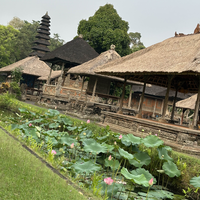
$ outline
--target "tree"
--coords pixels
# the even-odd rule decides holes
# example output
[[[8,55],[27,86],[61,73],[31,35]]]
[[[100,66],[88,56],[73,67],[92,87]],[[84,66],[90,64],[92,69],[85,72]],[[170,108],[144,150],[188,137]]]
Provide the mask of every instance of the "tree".
[[[59,34],[55,33],[57,34],[53,34],[53,38],[50,39],[50,46],[49,47],[50,51],[52,51],[57,48],[63,45],[64,44],[64,40],[62,38],[61,40]]]
[[[19,31],[19,33],[16,39],[17,41],[16,45],[18,50],[17,55],[18,55],[17,58],[19,60],[26,58],[32,51],[33,43],[35,39],[36,41],[37,30],[39,26],[39,21],[34,21],[33,19],[32,23],[27,22],[29,21],[24,21],[24,25],[23,26]]]
[[[129,36],[131,40],[131,48],[132,52],[136,52],[137,51],[145,48],[145,47],[141,41],[140,42],[141,36],[142,35],[138,32],[132,33],[134,32],[130,32],[129,35]]]
[[[116,51],[122,56],[127,55],[132,52],[131,51],[129,46],[130,42],[130,38],[127,32],[129,28],[128,24],[129,23],[121,19],[117,12],[111,4],[106,4],[106,5],[99,8],[94,15],[95,16],[90,17],[88,21],[86,20],[81,20],[79,23],[78,30],[78,34],[82,34],[84,40],[88,41],[91,46],[99,53],[103,52],[109,49],[113,43],[116,47]]]
[[[15,43],[16,45],[16,39],[19,33],[19,31],[15,29],[11,26],[10,25],[6,26],[0,25],[0,68],[8,65],[16,61],[16,56],[15,51],[16,53],[16,48]]]
[[[14,28],[18,30],[22,28],[24,24],[24,21],[17,17],[13,17],[13,19],[7,24],[13,26]]]

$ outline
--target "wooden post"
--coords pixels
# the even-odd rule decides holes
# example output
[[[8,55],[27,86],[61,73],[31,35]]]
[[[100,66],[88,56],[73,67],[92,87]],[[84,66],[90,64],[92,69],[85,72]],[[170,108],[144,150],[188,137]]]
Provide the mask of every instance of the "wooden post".
[[[131,108],[132,95],[133,91],[133,86],[132,84],[131,89],[129,95],[128,109],[129,108]]]
[[[52,69],[54,65],[52,64],[49,75],[47,81],[47,85],[51,85],[50,84],[51,77]]]
[[[125,88],[127,80],[127,78],[129,77],[125,76],[123,88],[122,94],[120,100],[119,111],[116,113],[121,114],[123,114],[122,110],[124,97],[125,95]]]
[[[162,111],[162,115],[160,121],[166,121],[164,120],[167,108],[168,104],[169,91],[170,91],[171,84],[173,77],[174,76],[168,76],[168,84],[166,93],[164,103],[163,110]]]
[[[81,90],[79,99],[81,99],[83,89],[85,76],[82,77]]]
[[[92,97],[91,101],[94,101],[95,97],[96,88],[98,80],[98,77],[96,77],[95,83],[93,89]]]
[[[194,130],[195,126],[197,126],[198,119],[199,107],[200,93],[200,76],[199,79],[198,85],[199,85],[197,98],[195,106],[194,115],[192,124],[191,128],[193,128]]]
[[[155,117],[156,106],[157,104],[157,100],[156,98],[154,105],[154,107],[152,117]]]
[[[171,117],[172,122],[174,119],[174,114],[176,101],[177,99],[178,87],[176,87],[175,96],[173,102],[172,110]]]
[[[141,118],[142,116],[142,110],[144,98],[144,95],[146,87],[147,76],[145,76],[144,81],[143,91],[141,97],[140,96],[140,101],[138,111],[138,115],[137,113],[136,117]]]

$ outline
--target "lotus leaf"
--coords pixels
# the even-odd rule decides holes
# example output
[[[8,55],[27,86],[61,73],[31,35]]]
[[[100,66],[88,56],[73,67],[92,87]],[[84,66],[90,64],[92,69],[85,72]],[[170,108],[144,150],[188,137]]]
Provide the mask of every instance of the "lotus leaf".
[[[178,178],[181,174],[180,170],[178,170],[178,169],[175,163],[174,163],[170,161],[166,162],[165,162],[162,167],[162,168],[165,172],[165,174],[166,174],[170,177],[172,177],[170,178],[177,176]]]
[[[80,138],[86,138],[87,136],[87,138],[92,136],[92,131],[90,130],[85,130],[83,131],[79,134]]]
[[[156,136],[154,135],[150,135],[146,137],[142,140],[142,143],[147,147],[157,147],[161,145],[163,145],[164,142]]]
[[[68,136],[65,136],[61,137],[61,139],[59,141],[60,144],[67,144],[69,147],[72,143],[76,144],[77,142],[77,140]]]
[[[49,117],[54,117],[60,114],[61,113],[57,110],[49,109],[45,114]]]
[[[94,162],[90,160],[90,161],[85,162],[83,161],[79,161],[72,165],[72,169],[73,167],[74,169],[77,173],[83,174],[87,174],[85,175],[92,173],[96,172],[94,171],[99,171],[101,168],[101,166],[96,164],[94,164]]]
[[[73,127],[69,126],[68,125],[67,130],[72,131],[73,131],[78,128],[75,126]]]
[[[96,142],[97,143],[92,143],[88,145],[86,145],[85,144],[84,149],[86,152],[90,152],[94,154],[99,154],[100,152],[104,153],[108,152],[107,151],[106,147],[105,147],[100,144]]]
[[[87,139],[83,139],[81,140],[83,144],[84,145],[88,145],[92,143],[97,143],[96,140],[95,140],[91,138]]]
[[[103,140],[107,139],[108,136],[106,135],[102,137],[97,137],[98,140]]]
[[[122,143],[126,146],[130,146],[131,144],[131,143],[128,137],[126,136],[128,135],[124,135],[121,140]]]
[[[126,151],[120,148],[118,150],[120,155],[124,158],[130,160],[134,158],[135,157],[131,154],[130,154]]]
[[[129,160],[130,164],[134,165],[136,167],[142,167],[143,165],[147,165],[145,166],[149,165],[149,164],[151,161],[151,159],[149,155],[147,154],[149,153],[144,152],[140,152],[135,154],[134,153],[134,157],[137,159],[133,159]],[[139,161],[141,162],[138,162]]]
[[[138,175],[134,175],[130,173],[129,173],[127,169],[123,167],[121,171],[121,173],[125,178],[130,180],[134,183],[141,185],[145,186],[143,187],[148,187],[149,185],[148,181],[150,180],[147,180],[144,174]]]
[[[105,160],[105,166],[108,167],[109,167],[113,170],[117,170],[119,168],[120,164],[118,160],[115,160],[113,159],[109,161],[107,157]]]
[[[146,170],[143,168],[138,168],[135,170],[131,171],[131,174],[136,175],[142,175],[143,174],[148,181],[152,178],[153,178],[153,184],[156,184],[157,180],[156,182],[156,178],[153,177],[152,174],[150,174],[148,170]]]
[[[162,190],[151,190],[150,189],[149,194],[157,198],[158,199],[174,199],[174,194],[168,191]]]
[[[47,130],[49,131],[44,131],[43,134],[46,135],[53,137],[51,136],[53,136],[57,137],[55,136],[58,136],[58,130]]]
[[[115,195],[119,190],[120,192],[122,188],[122,184],[117,184],[113,182],[111,185],[107,185],[104,181],[99,185],[99,189],[100,187],[102,188],[101,191],[101,196],[105,195],[105,191],[107,190],[107,194],[110,198],[112,194]]]
[[[196,177],[194,177],[190,180],[190,184],[194,186],[196,188],[200,188],[200,176]]]
[[[169,161],[173,161],[173,157],[172,159],[168,154],[168,152],[167,148],[163,147],[159,147],[158,149],[157,147],[159,159]]]
[[[142,140],[140,137],[137,137],[132,134],[128,134],[127,137],[132,144],[133,145],[140,144]]]
[[[105,143],[103,143],[102,146],[106,147],[107,151],[110,152],[114,149],[114,145],[109,145]]]
[[[49,123],[49,128],[55,128],[55,129],[59,127],[59,123],[51,123],[50,125]]]

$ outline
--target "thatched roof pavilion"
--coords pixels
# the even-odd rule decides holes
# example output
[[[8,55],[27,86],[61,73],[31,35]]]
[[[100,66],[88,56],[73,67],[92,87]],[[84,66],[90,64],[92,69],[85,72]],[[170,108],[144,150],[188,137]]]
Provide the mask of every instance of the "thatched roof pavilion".
[[[144,75],[154,75],[149,77],[146,81],[148,83],[165,87],[167,87],[168,83],[168,75],[174,75],[177,77],[172,80],[171,88],[175,89],[177,81],[180,82],[184,82],[179,90],[180,91],[198,93],[198,84],[195,82],[199,80],[198,79],[197,75],[200,75],[200,34],[195,34],[179,37],[173,37],[151,46],[111,62],[103,66],[95,72],[102,74],[123,77],[128,74],[129,78],[127,79],[144,82]]]
[[[39,77],[42,76],[48,76],[50,71],[50,67],[44,62],[39,59],[39,57],[35,56],[31,56],[29,57],[28,57],[19,61],[9,65],[2,68],[0,68],[0,72],[7,72],[8,74],[12,73],[10,72],[16,68],[17,68],[21,67],[22,69],[23,74],[31,75]]]
[[[64,63],[69,66],[66,67],[71,67],[81,64],[90,60],[98,56],[99,55],[86,41],[81,38],[77,38],[67,43],[51,52],[47,53],[46,54],[45,56],[41,58],[41,60],[54,64],[62,65]]]
[[[193,109],[195,109],[195,105],[197,98],[197,94],[194,95],[186,99],[179,101],[176,103],[176,107],[187,109],[195,110]]]
[[[147,48],[131,54],[106,64],[100,69],[96,70],[96,72],[101,74],[121,77],[125,77],[129,80],[133,80],[156,85],[162,86],[167,88],[163,109],[162,120],[164,117],[166,112],[169,93],[170,88],[176,90],[176,95],[178,91],[188,93],[186,92],[197,93],[198,91],[198,97],[196,102],[194,119],[193,126],[197,124],[197,119],[199,107],[200,91],[200,34],[193,34],[170,38]],[[144,87],[143,94],[145,90],[145,84]],[[138,111],[141,113],[141,110]]]

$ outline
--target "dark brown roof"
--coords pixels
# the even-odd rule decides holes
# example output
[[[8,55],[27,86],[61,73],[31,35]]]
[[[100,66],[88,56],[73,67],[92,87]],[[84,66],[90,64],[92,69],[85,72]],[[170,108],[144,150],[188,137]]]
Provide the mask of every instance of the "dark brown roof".
[[[68,63],[68,62],[72,63],[81,64],[90,60],[98,56],[99,55],[86,41],[81,38],[77,38],[67,43],[51,52],[47,53],[42,59],[43,61],[53,63],[59,64],[64,63]]]
[[[49,52],[50,51],[48,47],[39,45],[36,45],[31,48],[34,50],[40,50],[45,52]]]
[[[179,91],[185,92],[198,93],[198,75],[200,75],[200,34],[194,34],[181,37],[176,37],[170,38],[154,45],[121,58],[108,63],[104,65],[99,70],[95,71],[102,74],[123,77],[128,74],[129,78],[128,79],[137,81],[144,82],[144,75],[149,75],[147,82],[151,84],[167,87],[168,81],[168,75],[175,75],[175,77],[172,81],[171,89],[175,89],[177,82],[181,82],[184,83]]]
[[[33,42],[36,44],[42,44],[47,46],[51,45],[50,44],[48,40],[44,40],[38,39]]]

